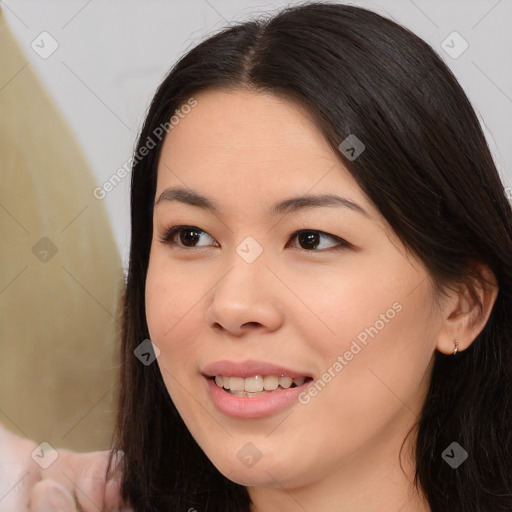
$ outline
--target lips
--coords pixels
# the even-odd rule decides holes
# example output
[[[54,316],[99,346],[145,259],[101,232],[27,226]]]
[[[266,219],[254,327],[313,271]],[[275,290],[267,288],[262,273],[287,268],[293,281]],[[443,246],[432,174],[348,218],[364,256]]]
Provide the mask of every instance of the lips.
[[[250,361],[236,362],[223,360],[213,363],[204,367],[201,372],[205,379],[209,396],[220,412],[232,417],[244,419],[255,418],[262,418],[273,414],[297,402],[297,396],[311,383],[312,378],[309,372],[290,368],[260,361]],[[269,387],[274,389],[266,389],[265,382],[270,383]],[[259,390],[263,384],[263,389]]]

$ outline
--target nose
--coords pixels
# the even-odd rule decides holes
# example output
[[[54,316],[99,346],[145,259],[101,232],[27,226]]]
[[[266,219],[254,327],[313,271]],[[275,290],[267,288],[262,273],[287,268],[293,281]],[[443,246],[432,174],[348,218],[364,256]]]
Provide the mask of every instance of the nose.
[[[279,282],[265,264],[262,257],[249,264],[236,254],[230,268],[220,280],[216,286],[206,314],[206,320],[211,329],[218,333],[224,332],[236,336],[242,336],[246,333],[258,331],[262,333],[275,331],[283,324],[283,307],[280,307],[278,286]]]

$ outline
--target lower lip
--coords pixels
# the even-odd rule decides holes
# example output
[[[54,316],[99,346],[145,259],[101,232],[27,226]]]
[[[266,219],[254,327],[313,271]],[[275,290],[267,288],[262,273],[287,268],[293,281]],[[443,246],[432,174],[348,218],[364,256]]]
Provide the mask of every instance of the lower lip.
[[[207,382],[209,394],[217,408],[223,413],[229,416],[237,418],[260,418],[272,415],[287,406],[296,401],[301,392],[308,386],[311,381],[306,382],[300,386],[267,393],[268,394],[251,397],[242,397],[230,394],[218,386],[212,378],[204,378]]]

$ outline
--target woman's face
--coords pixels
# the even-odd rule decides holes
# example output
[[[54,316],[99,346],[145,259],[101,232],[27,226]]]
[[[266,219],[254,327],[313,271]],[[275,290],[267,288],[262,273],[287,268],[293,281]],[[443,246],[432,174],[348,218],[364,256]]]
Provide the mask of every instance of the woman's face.
[[[157,360],[168,391],[189,430],[216,467],[229,478],[244,485],[292,488],[328,478],[356,478],[370,460],[386,465],[398,463],[399,447],[421,408],[429,382],[432,358],[442,323],[426,269],[412,257],[340,161],[306,113],[293,103],[269,94],[240,91],[215,90],[196,95],[197,104],[171,130],[164,143],[159,163],[152,245],[146,285],[146,315],[151,339],[161,352]],[[186,226],[179,231],[166,232],[176,226]],[[362,141],[370,152],[372,141]]]

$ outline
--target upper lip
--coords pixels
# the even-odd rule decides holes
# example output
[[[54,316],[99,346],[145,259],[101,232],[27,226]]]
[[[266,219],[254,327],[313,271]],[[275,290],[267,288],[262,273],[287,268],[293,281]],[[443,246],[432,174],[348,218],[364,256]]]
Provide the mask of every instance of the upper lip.
[[[286,376],[291,378],[310,377],[309,373],[262,361],[254,360],[238,361],[221,360],[209,364],[204,367],[201,372],[206,377],[223,376],[244,377],[242,378],[257,376],[255,375],[265,376],[269,375]]]

